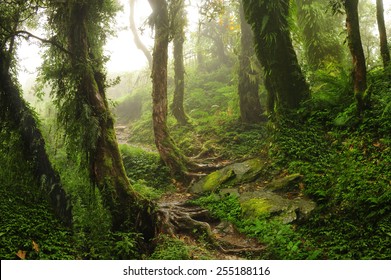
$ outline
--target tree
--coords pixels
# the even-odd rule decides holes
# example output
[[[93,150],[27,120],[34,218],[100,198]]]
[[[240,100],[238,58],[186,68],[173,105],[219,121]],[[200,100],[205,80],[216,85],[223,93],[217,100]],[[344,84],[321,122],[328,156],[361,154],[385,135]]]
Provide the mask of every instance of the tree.
[[[257,73],[251,66],[251,58],[255,55],[254,48],[253,37],[250,25],[245,20],[242,0],[240,1],[239,14],[240,12],[241,34],[241,48],[239,58],[239,75],[238,90],[240,105],[241,120],[245,123],[259,123],[262,119],[262,111],[259,96],[259,85]]]
[[[155,41],[153,51],[152,78],[153,87],[152,92],[153,110],[152,114],[153,122],[153,127],[156,146],[162,159],[169,168],[172,174],[176,177],[182,179],[186,177],[188,161],[180,151],[174,142],[169,133],[167,125],[167,69],[168,55],[169,33],[169,25],[168,6],[166,0],[148,0],[153,10],[152,18],[155,29]]]
[[[172,23],[171,23],[173,35],[173,45],[174,67],[174,71],[175,75],[174,77],[175,87],[173,100],[171,109],[173,114],[177,121],[180,125],[184,125],[188,124],[188,117],[185,112],[184,107],[184,91],[185,89],[184,84],[185,74],[183,52],[183,48],[185,37],[184,29],[186,22],[186,18],[184,6],[184,0],[171,0],[170,10]]]
[[[358,11],[358,0],[344,0],[343,4],[346,14],[346,25],[348,37],[348,44],[350,52],[352,57],[353,71],[354,92],[357,103],[359,113],[363,112],[365,105],[365,97],[364,95],[367,88],[367,76],[365,58],[361,40]]]
[[[220,65],[231,65],[232,61],[229,50],[233,48],[233,43],[230,39],[232,38],[233,24],[232,18],[235,11],[231,8],[232,4],[225,0],[202,0],[199,6],[199,12],[201,16],[199,27],[199,34],[202,38],[205,47],[208,51],[209,56],[219,64],[215,65],[220,68]]]
[[[331,62],[337,63],[341,62],[343,55],[343,51],[339,36],[342,30],[340,27],[340,18],[326,12],[329,4],[329,0],[296,0],[296,13],[297,25],[304,51],[304,58],[311,70],[315,70]]]
[[[246,19],[252,27],[254,35],[255,48],[257,56],[264,70],[265,76],[265,84],[268,91],[269,99],[268,103],[269,110],[273,109],[278,112],[298,108],[301,102],[309,97],[309,87],[298,63],[297,57],[292,44],[288,21],[290,1],[286,0],[269,1],[243,0]],[[276,108],[269,108],[272,106]]]
[[[142,42],[138,33],[134,17],[135,5],[135,1],[137,0],[129,0],[130,14],[129,19],[129,23],[130,29],[133,35],[134,42],[137,48],[141,50],[145,56],[148,62],[150,69],[152,66],[152,57],[149,50],[147,48]]]
[[[23,98],[15,76],[15,53],[17,48],[16,37],[28,34],[28,33],[18,29],[35,14],[38,4],[34,2],[19,1],[14,3],[2,3],[0,7],[0,20],[1,24],[0,33],[0,119],[1,124],[7,123],[10,128],[18,132],[23,144],[23,154],[27,161],[31,162],[34,174],[47,193],[53,209],[57,216],[69,226],[72,224],[72,218],[70,200],[63,188],[58,172],[54,169],[49,159],[45,149],[45,141],[40,130],[35,114]]]
[[[146,241],[154,235],[154,231],[150,213],[153,209],[153,204],[141,198],[131,186],[125,172],[121,156],[118,147],[114,127],[114,120],[110,112],[106,96],[106,81],[104,67],[103,47],[109,31],[109,23],[117,10],[112,1],[106,0],[81,1],[72,0],[60,2],[52,2],[47,10],[49,21],[50,32],[57,41],[67,48],[68,54],[53,47],[49,48],[43,67],[43,73],[46,79],[51,85],[55,103],[58,109],[59,120],[64,127],[67,135],[67,143],[72,152],[84,155],[82,163],[87,167],[91,181],[100,191],[105,205],[111,213],[113,231],[124,230],[136,230],[143,233]]]
[[[380,51],[384,67],[385,69],[390,63],[390,52],[388,47],[387,36],[384,18],[384,14],[383,1],[381,0],[376,0],[377,20],[380,39]]]

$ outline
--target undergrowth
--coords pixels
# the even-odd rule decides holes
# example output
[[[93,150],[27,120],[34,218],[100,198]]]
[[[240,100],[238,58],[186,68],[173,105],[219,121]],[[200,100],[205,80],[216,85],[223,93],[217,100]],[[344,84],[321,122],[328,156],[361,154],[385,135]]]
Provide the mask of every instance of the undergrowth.
[[[257,219],[250,219],[246,218],[240,205],[239,199],[237,195],[220,196],[215,194],[201,197],[191,202],[209,210],[213,216],[222,220],[230,222],[237,227],[239,231],[251,237],[257,238],[259,241],[267,246],[265,250],[262,254],[262,258],[271,259],[316,259],[320,253],[318,250],[314,250],[302,237],[294,228],[292,225],[284,224],[279,221],[271,219],[267,216],[261,217]]]
[[[274,145],[270,151],[270,157],[274,159],[277,168],[285,168],[290,173],[301,173],[304,177],[305,193],[318,203],[317,210],[309,221],[300,227],[300,234],[306,238],[311,239],[323,253],[322,257],[329,259],[388,259],[391,255],[391,229],[389,222],[391,218],[391,183],[390,179],[391,169],[391,154],[389,133],[391,129],[391,118],[387,104],[390,104],[390,84],[379,71],[372,71],[370,75],[370,83],[371,108],[365,112],[361,119],[357,118],[354,103],[349,103],[349,98],[342,106],[334,107],[334,100],[342,100],[333,98],[328,102],[322,102],[323,109],[310,114],[302,112],[304,122],[292,121],[292,118],[285,118],[278,121],[274,136]]]
[[[1,162],[0,174],[0,259],[74,259],[77,255],[77,250],[74,244],[72,232],[64,226],[55,218],[45,193],[39,182],[36,181],[32,172],[30,163],[24,159],[22,142],[21,144],[18,134],[1,129],[0,132],[0,164]]]

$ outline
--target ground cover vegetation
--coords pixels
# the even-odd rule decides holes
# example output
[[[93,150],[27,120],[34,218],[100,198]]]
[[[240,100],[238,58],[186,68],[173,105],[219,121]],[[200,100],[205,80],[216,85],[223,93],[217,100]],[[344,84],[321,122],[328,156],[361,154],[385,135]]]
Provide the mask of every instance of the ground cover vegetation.
[[[187,31],[184,1],[149,0],[153,13],[149,20],[156,33],[152,59],[147,70],[120,74],[120,81],[111,83],[107,77],[102,49],[112,30],[107,24],[119,8],[114,1],[7,1],[0,3],[0,44],[1,48],[0,107],[0,259],[346,259],[391,259],[391,89],[389,51],[383,15],[389,14],[381,1],[258,1],[252,0],[200,1],[198,29]],[[43,62],[35,89],[41,99],[38,109],[25,102],[17,77],[17,45],[27,38],[40,42],[45,50]],[[265,202],[276,193],[289,201],[308,200],[317,205],[306,214],[295,209],[289,222],[279,218],[281,212]],[[219,175],[213,171],[245,162],[250,159],[259,159],[262,165],[249,181],[239,181],[242,175],[232,170]],[[38,13],[47,13],[47,40],[25,31],[27,26],[36,26]],[[214,186],[205,191],[194,191],[194,186],[210,173]],[[169,41],[176,45],[173,58],[167,62]],[[251,248],[232,243],[232,238],[252,243]],[[138,37],[138,44],[149,58],[148,51]],[[250,197],[265,190],[265,197]],[[380,39],[372,30],[379,27]],[[134,0],[128,3],[134,9]],[[90,20],[99,17],[101,22]]]

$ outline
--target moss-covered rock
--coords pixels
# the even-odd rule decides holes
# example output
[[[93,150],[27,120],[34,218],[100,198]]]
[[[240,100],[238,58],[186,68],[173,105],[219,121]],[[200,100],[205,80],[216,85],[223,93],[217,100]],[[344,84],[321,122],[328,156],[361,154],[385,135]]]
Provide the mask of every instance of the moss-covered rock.
[[[249,218],[254,217],[269,216],[270,212],[269,211],[274,206],[270,204],[270,201],[264,198],[252,198],[241,203],[241,207],[244,215]]]
[[[293,174],[280,178],[274,180],[267,185],[266,184],[265,189],[275,192],[282,192],[299,191],[298,184],[298,183],[302,181],[303,177],[301,174],[295,173],[297,174]]]
[[[191,186],[191,192],[198,193],[217,190],[215,189],[219,188],[224,188],[228,187],[242,184],[254,181],[258,178],[264,169],[265,163],[259,159],[253,159],[240,163],[235,163],[224,168],[211,173],[197,182]]]
[[[280,220],[284,223],[290,223],[297,220],[305,219],[314,208],[317,205],[312,201],[303,197],[298,197],[294,199],[289,199],[284,197],[279,194],[264,189],[256,192],[245,192],[240,195],[240,199],[241,207],[245,216],[250,219],[256,219],[260,217],[265,217],[265,216]]]

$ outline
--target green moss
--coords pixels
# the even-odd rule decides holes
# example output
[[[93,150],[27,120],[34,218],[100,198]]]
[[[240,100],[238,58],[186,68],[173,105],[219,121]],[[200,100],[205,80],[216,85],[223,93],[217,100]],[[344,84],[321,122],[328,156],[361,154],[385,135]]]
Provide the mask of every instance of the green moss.
[[[213,172],[207,176],[205,182],[203,183],[202,190],[205,191],[212,191],[214,190],[222,184],[228,181],[236,176],[235,172],[234,171],[229,169],[223,172],[221,171],[217,171]]]
[[[104,159],[104,166],[108,168],[112,167],[113,165],[113,163],[112,158],[111,158],[107,156],[105,156]]]
[[[267,199],[261,198],[253,198],[251,199],[241,203],[241,207],[244,215],[249,218],[257,218],[259,217],[268,215],[271,208],[272,207]]]

